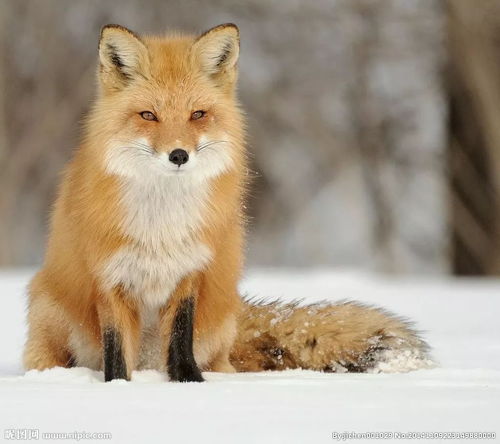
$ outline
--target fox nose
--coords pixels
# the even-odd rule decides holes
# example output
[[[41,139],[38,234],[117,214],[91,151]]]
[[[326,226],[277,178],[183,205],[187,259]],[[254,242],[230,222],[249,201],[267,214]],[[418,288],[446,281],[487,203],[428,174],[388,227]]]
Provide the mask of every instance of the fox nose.
[[[180,166],[188,162],[189,159],[189,155],[185,150],[181,149],[176,149],[171,152],[169,156],[169,160],[173,163],[179,166]]]

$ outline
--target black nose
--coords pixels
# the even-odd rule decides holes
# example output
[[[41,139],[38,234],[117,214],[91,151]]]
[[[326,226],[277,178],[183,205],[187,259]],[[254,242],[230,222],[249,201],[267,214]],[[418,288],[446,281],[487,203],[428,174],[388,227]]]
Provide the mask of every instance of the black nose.
[[[181,149],[176,149],[171,152],[169,156],[169,160],[173,163],[179,166],[188,162],[189,159],[189,155],[185,150]]]

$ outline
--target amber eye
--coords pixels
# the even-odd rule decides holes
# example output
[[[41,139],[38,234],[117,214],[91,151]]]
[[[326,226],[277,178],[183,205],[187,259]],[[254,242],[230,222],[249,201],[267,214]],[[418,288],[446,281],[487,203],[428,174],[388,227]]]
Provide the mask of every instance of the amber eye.
[[[204,117],[207,113],[205,112],[207,111],[200,110],[193,112],[191,115],[191,120],[197,120]]]
[[[148,111],[144,111],[140,113],[141,117],[145,120],[150,121],[155,121],[159,120],[157,118],[152,112]]]

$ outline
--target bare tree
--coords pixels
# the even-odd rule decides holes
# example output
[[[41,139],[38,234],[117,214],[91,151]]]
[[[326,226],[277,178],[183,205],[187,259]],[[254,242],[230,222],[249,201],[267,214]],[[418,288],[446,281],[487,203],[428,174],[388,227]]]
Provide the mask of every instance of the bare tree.
[[[240,96],[248,116],[250,149],[255,170],[250,207],[249,263],[258,265],[315,266],[321,265],[358,266],[393,272],[441,273],[447,270],[447,217],[442,159],[445,152],[445,109],[440,75],[443,58],[443,13],[440,0],[411,1],[389,0],[316,0],[311,2],[250,0],[244,2],[188,0],[180,2],[149,0],[147,9],[141,0],[84,0],[72,2],[59,0],[31,0],[2,0],[0,39],[4,51],[0,67],[4,108],[8,110],[8,124],[4,128],[4,155],[0,159],[0,265],[26,265],[41,261],[48,211],[55,195],[58,175],[78,141],[78,123],[93,97],[97,39],[101,25],[112,22],[123,24],[140,33],[182,29],[198,32],[223,22],[236,22],[241,29]]]
[[[450,116],[449,125],[449,159],[452,196],[453,263],[455,272],[459,274],[500,274],[500,72],[500,58],[497,45],[500,40],[500,3],[494,0],[483,0],[479,3],[466,0],[448,0],[448,21],[450,62],[448,71]]]

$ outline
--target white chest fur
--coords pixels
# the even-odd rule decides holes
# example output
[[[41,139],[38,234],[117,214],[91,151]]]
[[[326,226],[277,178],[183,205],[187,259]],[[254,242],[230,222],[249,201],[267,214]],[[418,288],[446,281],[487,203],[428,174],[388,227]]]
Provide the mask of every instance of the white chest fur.
[[[140,183],[134,180],[125,180],[123,184],[122,201],[125,214],[122,224],[122,231],[132,239],[132,243],[118,251],[104,265],[101,274],[104,285],[109,288],[120,285],[133,297],[138,299],[146,305],[152,307],[158,307],[164,304],[180,280],[189,273],[203,268],[209,261],[212,255],[210,249],[202,243],[197,234],[202,226],[207,202],[208,184],[194,183],[184,176],[160,178],[156,177]]]

